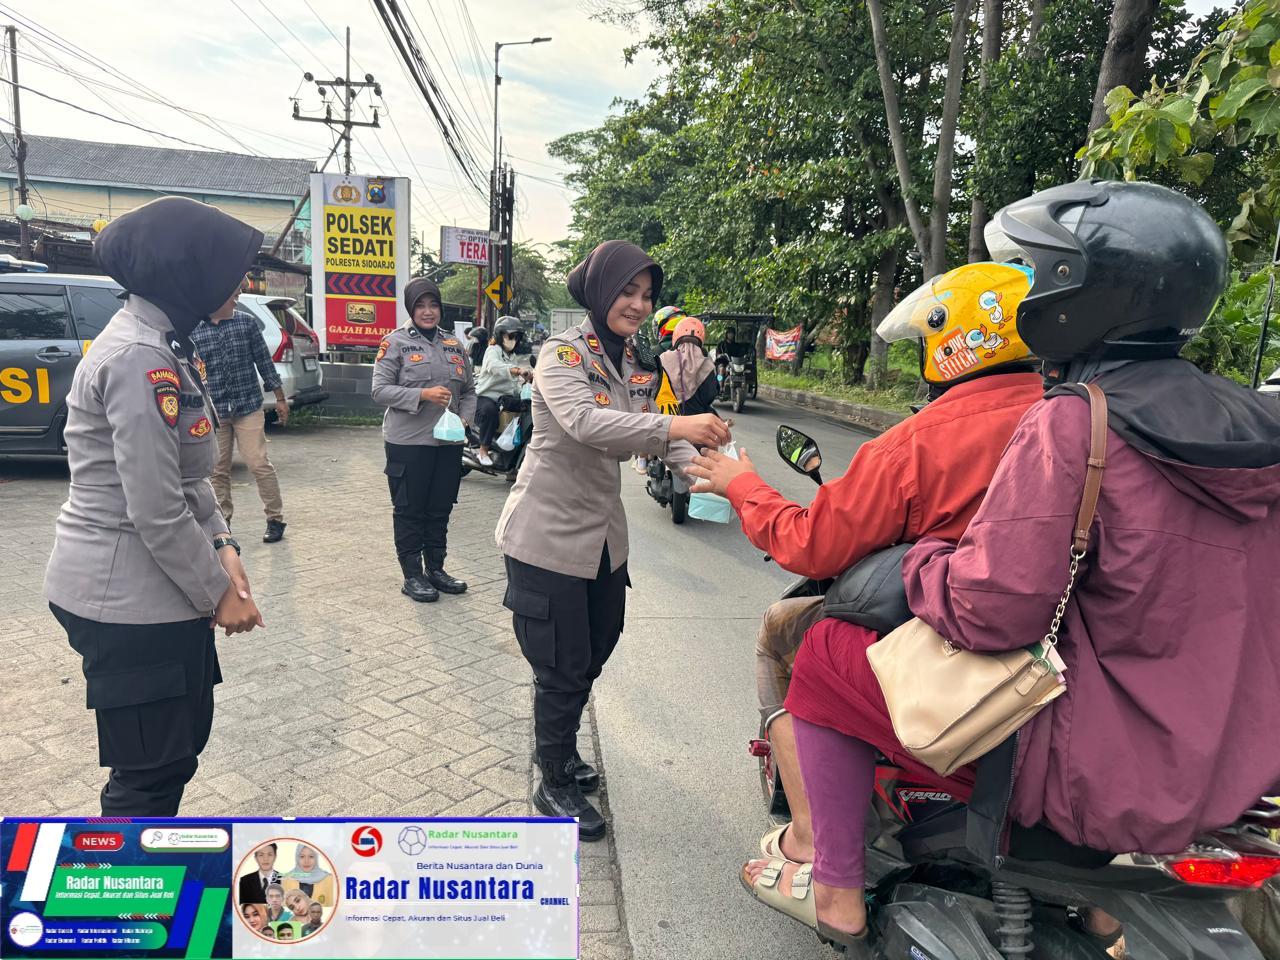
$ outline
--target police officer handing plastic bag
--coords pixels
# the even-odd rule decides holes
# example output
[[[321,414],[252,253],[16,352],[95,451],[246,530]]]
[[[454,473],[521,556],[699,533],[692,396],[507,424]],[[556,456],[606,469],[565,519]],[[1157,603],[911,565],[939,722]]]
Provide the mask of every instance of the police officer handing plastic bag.
[[[404,305],[412,320],[382,339],[374,365],[371,394],[374,402],[387,407],[383,425],[387,477],[392,501],[395,547],[404,578],[402,593],[419,602],[435,602],[441,593],[462,594],[468,585],[444,572],[448,521],[459,490],[462,472],[461,457],[465,436],[457,423],[457,436],[443,428],[451,416],[469,423],[474,419],[477,401],[468,349],[456,336],[439,328],[443,305],[438,285],[419,276],[405,285]]]
[[[100,800],[103,816],[174,816],[209,735],[214,711],[213,686],[222,681],[214,641],[214,622],[232,634],[263,625],[239,557],[239,547],[229,535],[208,480],[216,458],[215,420],[189,336],[194,326],[234,298],[264,239],[259,231],[212,207],[180,197],[158,199],[116,219],[97,238],[93,251],[101,268],[123,286],[129,297],[78,366],[69,395],[65,438],[70,476],[69,497],[60,511],[44,595],[83,662],[88,707],[96,712],[100,764],[111,769]]]
[[[547,339],[536,366],[532,401],[533,435],[518,477],[498,523],[495,538],[505,556],[508,584],[503,604],[512,610],[516,638],[535,675],[534,723],[541,782],[532,802],[546,816],[579,818],[580,839],[599,840],[607,829],[603,817],[583,796],[598,787],[598,773],[581,759],[575,744],[582,711],[623,629],[628,547],[619,465],[635,452],[660,457],[679,470],[695,455],[695,447],[717,447],[731,439],[727,425],[713,414],[674,417],[653,412],[659,380],[653,360],[640,356],[631,338],[651,312],[662,283],[662,269],[637,246],[620,240],[600,244],[568,277],[569,293],[591,314],[581,325]]]

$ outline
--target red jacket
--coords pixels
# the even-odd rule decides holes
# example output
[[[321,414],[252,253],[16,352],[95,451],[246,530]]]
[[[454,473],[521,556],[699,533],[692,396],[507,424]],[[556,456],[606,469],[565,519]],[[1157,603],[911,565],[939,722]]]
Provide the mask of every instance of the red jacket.
[[[918,413],[860,447],[843,477],[823,484],[807,509],[787,500],[756,474],[740,476],[728,486],[726,495],[741,518],[744,532],[754,546],[769,553],[782,568],[815,579],[834,577],[878,549],[929,536],[956,542],[978,509],[1001,456],[1023,414],[1043,396],[1043,382],[1037,373],[991,374],[952,387]]]

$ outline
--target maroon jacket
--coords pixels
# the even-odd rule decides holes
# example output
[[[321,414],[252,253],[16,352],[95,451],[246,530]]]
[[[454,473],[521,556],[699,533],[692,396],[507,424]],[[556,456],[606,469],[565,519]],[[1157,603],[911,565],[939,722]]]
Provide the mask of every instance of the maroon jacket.
[[[1280,781],[1280,502],[1280,407],[1259,406],[1258,397],[1169,360],[1173,374],[1155,432],[1166,440],[1126,442],[1142,435],[1120,425],[1113,406],[1106,467],[1090,550],[1066,616],[1060,649],[1067,666],[1067,691],[1020,732],[1010,817],[1026,826],[1043,822],[1072,843],[1114,852],[1178,853],[1203,832],[1231,823]],[[1089,442],[1089,403],[1076,396],[1054,396],[1031,407],[1013,437],[978,513],[957,546],[932,539],[919,542],[903,564],[911,610],[953,642],[976,652],[1014,649],[1044,637],[1067,579],[1072,524],[1079,505]],[[1214,442],[1171,439],[1196,426],[1173,410],[1179,395],[1194,399]],[[1143,404],[1141,369],[1129,377],[1121,404]],[[1211,465],[1197,465],[1154,454],[1172,449]],[[1231,404],[1243,411],[1247,426],[1232,425]]]

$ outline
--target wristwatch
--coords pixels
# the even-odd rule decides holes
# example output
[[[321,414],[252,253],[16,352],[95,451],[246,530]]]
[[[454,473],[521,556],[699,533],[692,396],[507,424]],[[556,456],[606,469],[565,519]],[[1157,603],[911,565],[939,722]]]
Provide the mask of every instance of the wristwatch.
[[[238,556],[242,553],[240,546],[236,540],[228,534],[223,534],[214,537],[212,543],[216,551],[226,546],[230,546],[234,549]]]

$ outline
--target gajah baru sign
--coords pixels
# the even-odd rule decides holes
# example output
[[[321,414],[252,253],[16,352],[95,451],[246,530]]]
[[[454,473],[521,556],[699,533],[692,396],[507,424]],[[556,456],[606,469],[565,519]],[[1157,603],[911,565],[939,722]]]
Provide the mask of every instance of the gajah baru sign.
[[[407,318],[400,303],[400,292],[409,279],[409,181],[405,179],[317,173],[311,175],[311,192],[313,249],[320,254],[313,257],[314,318],[322,350],[356,346],[372,347]]]

